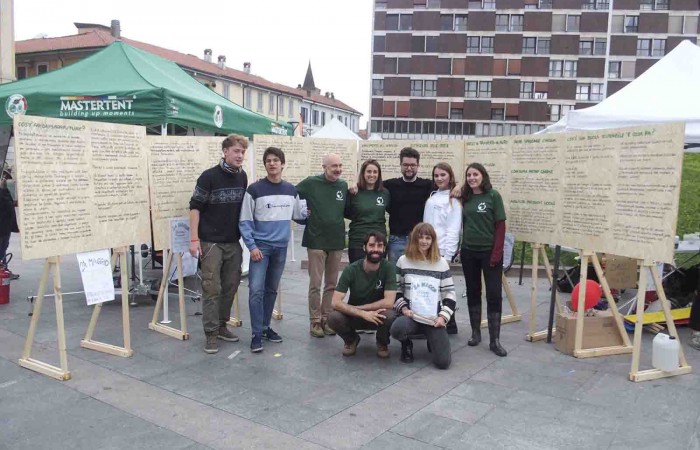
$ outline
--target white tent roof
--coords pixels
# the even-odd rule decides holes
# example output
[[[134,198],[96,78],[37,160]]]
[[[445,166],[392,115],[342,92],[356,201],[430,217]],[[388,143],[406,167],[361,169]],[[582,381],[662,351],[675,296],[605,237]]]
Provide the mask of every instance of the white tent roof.
[[[332,119],[322,128],[309,137],[316,138],[346,139],[360,140],[361,138],[338,120]]]
[[[700,143],[700,48],[687,40],[680,43],[676,48],[628,85],[599,104],[585,109],[569,111],[565,118],[543,130],[542,133],[613,128],[669,122],[686,122],[686,143]]]

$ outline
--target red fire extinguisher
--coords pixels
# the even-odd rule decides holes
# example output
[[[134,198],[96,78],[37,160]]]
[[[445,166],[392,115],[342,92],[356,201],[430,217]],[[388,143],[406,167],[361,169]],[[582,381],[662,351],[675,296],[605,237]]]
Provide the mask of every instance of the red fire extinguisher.
[[[0,304],[5,304],[9,303],[10,299],[10,290],[11,272],[10,272],[4,268],[0,268]]]

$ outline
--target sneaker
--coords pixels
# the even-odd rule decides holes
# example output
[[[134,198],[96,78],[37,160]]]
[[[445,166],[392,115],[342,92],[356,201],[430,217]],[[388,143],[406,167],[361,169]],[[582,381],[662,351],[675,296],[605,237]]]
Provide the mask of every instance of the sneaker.
[[[263,351],[262,337],[254,335],[253,335],[250,346],[250,349],[252,353],[258,353]]]
[[[213,334],[209,334],[211,335],[206,335],[206,342],[205,346],[204,351],[209,354],[213,354],[218,352],[218,350],[217,335]]]
[[[230,342],[237,342],[239,341],[239,337],[234,334],[231,331],[230,332],[226,326],[220,326],[219,329],[217,337],[220,339]]]
[[[323,332],[325,335],[332,335],[330,336],[336,335],[336,332],[326,323],[325,322],[322,326]]]
[[[311,336],[318,338],[322,338],[325,336],[324,331],[320,323],[314,323],[312,324],[311,325],[310,332]]]
[[[268,327],[267,329],[263,331],[262,336],[262,338],[275,343],[280,343],[283,341],[282,337],[273,330],[272,329]]]
[[[348,344],[346,343],[342,351],[342,355],[347,357],[355,355],[357,350],[357,347],[360,341],[360,336],[358,335],[356,339],[353,343]]]
[[[377,356],[382,359],[389,358],[390,354],[389,350],[387,345],[385,345],[377,344]]]

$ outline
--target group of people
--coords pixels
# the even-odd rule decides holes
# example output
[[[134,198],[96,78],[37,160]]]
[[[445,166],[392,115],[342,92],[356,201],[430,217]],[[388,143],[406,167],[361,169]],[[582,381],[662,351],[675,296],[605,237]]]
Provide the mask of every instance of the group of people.
[[[468,308],[472,333],[468,345],[475,346],[481,342],[481,309],[482,275],[486,286],[490,349],[500,357],[507,354],[499,342],[502,295],[501,279],[506,216],[501,197],[491,185],[487,171],[481,164],[473,163],[467,167],[464,186],[457,188],[454,172],[448,163],[439,163],[432,169],[432,180],[419,177],[420,153],[407,146],[399,153],[401,176],[383,181],[380,163],[371,159],[363,162],[357,181],[350,186],[341,177],[344,169],[338,154],[324,155],[321,174],[307,177],[295,186],[283,180],[285,154],[281,148],[269,147],[262,153],[266,176],[250,185],[242,166],[249,143],[244,136],[230,135],[223,140],[221,163],[203,172],[197,181],[190,203],[191,255],[199,256],[203,290],[203,326],[206,337],[205,352],[217,353],[219,340],[236,341],[240,339],[227,328],[233,299],[241,279],[242,250],[241,238],[250,252],[249,279],[249,303],[252,334],[250,348],[253,353],[263,352],[263,341],[280,342],[284,339],[269,326],[286,258],[291,219],[305,226],[302,244],[308,251],[310,335],[319,338],[337,334],[344,340],[343,356],[355,355],[362,331],[376,331],[377,356],[388,358],[390,337],[402,342],[401,361],[413,362],[413,337],[425,336],[435,366],[445,369],[451,364],[449,334],[457,334],[455,290],[449,263],[459,254],[467,285]],[[347,244],[349,263],[338,279],[341,258],[346,247],[345,219],[350,219]],[[388,240],[385,216],[389,214]]]

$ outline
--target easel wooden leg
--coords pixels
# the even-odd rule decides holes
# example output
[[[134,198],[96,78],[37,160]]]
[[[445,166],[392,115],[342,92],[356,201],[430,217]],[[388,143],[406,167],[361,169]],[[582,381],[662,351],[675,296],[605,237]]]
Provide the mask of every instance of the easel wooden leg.
[[[646,290],[646,272],[649,271],[651,275],[660,300],[663,308],[667,326],[671,335],[678,339],[677,331],[672,317],[668,300],[665,295],[661,280],[656,271],[653,261],[646,260],[641,262],[637,302],[636,319],[632,365],[629,377],[630,380],[636,382],[645,381],[691,373],[692,367],[688,365],[681,345],[679,356],[679,368],[668,372],[657,369],[652,369],[639,371],[644,309],[644,301]]]
[[[587,273],[588,267],[588,262],[591,252],[585,251],[581,251],[581,263],[579,291],[578,299],[572,299],[572,302],[577,300],[578,304],[576,318],[576,324],[574,346],[574,355],[578,351],[582,350],[584,320],[585,314],[585,301]]]
[[[168,290],[168,279],[174,256],[173,252],[166,250],[167,256],[163,270],[163,274],[157,300],[152,319],[148,326],[152,330],[180,340],[186,340],[191,337],[187,331],[186,316],[186,311],[184,297],[184,280],[182,268],[182,255],[178,253],[176,260],[178,275],[178,289],[181,329],[179,330],[162,323],[158,323],[158,316],[162,308],[165,315],[164,302],[165,296],[169,295]]]
[[[608,304],[612,312],[619,332],[623,340],[624,346],[631,347],[631,343],[627,331],[624,326],[623,319],[618,309],[612,294],[608,283],[598,258],[594,253],[591,259],[597,276],[602,285],[603,291],[608,302]]]
[[[282,283],[281,280],[278,286],[278,292],[276,300],[275,308],[273,310],[272,317],[276,320],[281,320],[283,319],[282,308],[282,296],[283,298],[282,289]]]
[[[240,320],[239,307],[239,295],[238,290],[234,296],[233,307],[233,315],[227,323],[229,325],[236,327],[242,327],[242,321]]]
[[[532,251],[532,256],[531,277],[532,281],[531,290],[531,305],[530,309],[529,332],[525,339],[530,341],[534,341],[536,332],[536,318],[537,296],[538,269],[539,263],[539,252],[541,248],[541,244],[537,243],[531,243]]]
[[[551,289],[555,289],[555,304],[558,312],[561,313],[562,310],[558,295],[557,289],[553,279],[553,271],[544,247],[543,245],[541,253],[540,251],[545,268],[546,275],[550,283]],[[526,340],[533,342],[546,339],[547,338],[548,330],[544,330],[531,333],[526,336]],[[535,328],[536,326],[535,322],[532,319],[532,314],[531,316],[531,322]],[[555,332],[557,328],[553,328],[552,331]]]
[[[43,374],[62,381],[68,380],[72,377],[68,369],[63,315],[62,300],[60,289],[60,272],[58,269],[59,257],[51,257],[46,260],[40,281],[38,292],[29,329],[25,342],[22,355],[18,362],[20,366]],[[56,307],[59,357],[61,366],[60,368],[38,360],[31,358],[31,351],[38,323],[40,316],[47,285],[49,272],[53,267],[54,271],[54,293],[56,296]]]
[[[131,357],[133,354],[130,343],[129,304],[128,298],[129,292],[129,278],[127,262],[127,247],[120,247],[115,249],[112,258],[112,269],[114,269],[117,257],[120,261],[121,281],[122,315],[124,348],[114,345],[96,341],[92,339],[95,327],[102,308],[101,303],[95,306],[85,337],[80,343],[80,347],[123,357]]]

